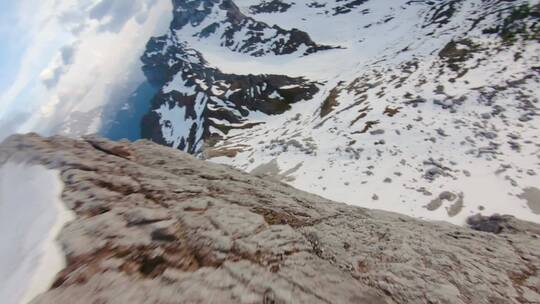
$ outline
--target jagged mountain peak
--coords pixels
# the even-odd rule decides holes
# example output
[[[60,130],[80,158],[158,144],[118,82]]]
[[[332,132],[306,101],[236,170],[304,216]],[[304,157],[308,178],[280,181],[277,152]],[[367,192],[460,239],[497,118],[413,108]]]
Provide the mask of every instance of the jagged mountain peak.
[[[209,64],[200,52],[189,47],[187,42],[179,40],[177,35],[170,33],[162,37],[152,38],[148,44],[147,51],[142,57],[144,71],[150,81],[163,87],[152,101],[152,111],[143,118],[143,137],[193,153],[200,152],[205,139],[222,137],[234,128],[248,128],[256,124],[248,120],[250,112],[257,111],[269,115],[282,113],[290,108],[290,104],[313,96],[318,90],[314,83],[303,78],[269,74],[259,75],[240,75],[223,72]]]
[[[251,55],[257,57],[264,56],[269,54],[280,55],[292,54],[297,52],[301,55],[307,55],[319,51],[331,49],[331,46],[320,45],[312,41],[308,34],[297,29],[284,29],[276,25],[270,25],[256,20],[243,14],[237,5],[231,0],[195,0],[191,1],[174,1],[174,18],[171,24],[171,29],[173,33],[187,40],[195,39],[200,41],[205,39],[216,40],[215,43],[232,51]]]

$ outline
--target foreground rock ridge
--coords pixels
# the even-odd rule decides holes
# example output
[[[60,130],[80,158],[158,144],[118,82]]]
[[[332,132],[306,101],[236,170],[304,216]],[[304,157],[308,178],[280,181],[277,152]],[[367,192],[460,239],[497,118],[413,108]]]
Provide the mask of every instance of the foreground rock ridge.
[[[182,152],[146,141],[114,142],[91,136],[80,140],[58,137],[44,138],[34,134],[12,136],[0,145],[0,165],[9,162],[40,164],[60,171],[65,186],[62,196],[65,205],[76,213],[77,219],[64,226],[59,239],[67,258],[67,267],[60,273],[49,291],[37,297],[32,303],[121,303],[540,303],[540,226],[510,217],[474,218],[475,228],[498,225],[497,234],[477,231],[444,223],[430,223],[398,214],[361,208],[334,202],[296,189],[267,177],[255,176],[224,166],[204,162]]]

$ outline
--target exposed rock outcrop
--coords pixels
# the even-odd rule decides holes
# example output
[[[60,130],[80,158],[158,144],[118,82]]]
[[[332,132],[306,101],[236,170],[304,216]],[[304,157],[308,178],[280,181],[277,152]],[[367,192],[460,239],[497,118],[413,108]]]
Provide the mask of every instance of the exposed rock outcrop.
[[[179,0],[173,0],[173,19],[170,28],[172,32],[187,30],[183,27],[189,26],[193,28],[192,36],[200,38],[214,37],[220,42],[220,46],[225,47],[235,52],[244,53],[257,57],[264,56],[270,54],[281,55],[299,52],[303,55],[311,54],[323,50],[333,49],[333,46],[322,45],[315,43],[306,32],[296,29],[284,29],[276,25],[272,26],[244,15],[233,0],[195,0],[191,1]],[[215,19],[216,14],[219,18]]]
[[[95,303],[538,303],[540,299],[540,226],[508,218],[517,229],[500,229],[498,234],[481,232],[445,223],[430,223],[394,213],[364,209],[333,202],[298,190],[279,182],[250,175],[228,167],[204,162],[182,152],[145,141],[130,142],[111,142],[94,136],[79,140],[60,137],[44,138],[33,134],[12,136],[0,145],[0,165],[8,161],[41,164],[60,171],[65,187],[61,198],[78,216],[62,230],[60,238],[68,263],[48,292],[39,296],[33,303]]]
[[[172,29],[168,35],[152,38],[147,45],[147,50],[141,58],[144,64],[143,70],[149,82],[159,87],[164,86],[152,99],[150,111],[143,118],[141,124],[141,134],[143,138],[193,154],[200,152],[204,142],[225,135],[232,129],[244,129],[252,127],[258,123],[249,120],[250,113],[255,112],[271,115],[281,114],[290,109],[292,103],[312,98],[319,90],[316,83],[301,77],[291,77],[283,75],[240,75],[224,73],[218,69],[210,66],[201,53],[189,47],[187,43],[178,39]],[[175,24],[173,20],[171,27]]]

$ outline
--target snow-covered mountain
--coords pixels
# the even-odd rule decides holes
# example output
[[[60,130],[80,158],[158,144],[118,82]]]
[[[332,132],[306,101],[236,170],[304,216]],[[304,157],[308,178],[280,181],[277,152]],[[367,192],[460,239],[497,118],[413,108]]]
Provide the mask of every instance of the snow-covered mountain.
[[[151,108],[142,121],[142,136],[154,141],[258,174],[271,175],[297,187],[332,199],[366,207],[390,210],[425,218],[460,223],[471,213],[507,213],[540,223],[540,124],[538,103],[540,96],[540,7],[539,1],[469,0],[415,1],[391,0],[173,0],[174,18],[167,33],[151,39],[142,58],[145,74],[150,82],[161,89],[153,98]]]

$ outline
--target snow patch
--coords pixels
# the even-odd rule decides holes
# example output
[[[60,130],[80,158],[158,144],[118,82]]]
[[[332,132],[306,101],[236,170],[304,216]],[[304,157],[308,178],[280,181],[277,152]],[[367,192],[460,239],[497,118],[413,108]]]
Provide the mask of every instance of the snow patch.
[[[167,94],[173,91],[176,91],[181,93],[187,96],[192,95],[196,93],[195,88],[194,86],[190,86],[192,87],[186,85],[187,81],[183,79],[181,71],[174,76],[174,77],[163,89],[163,93]]]
[[[5,304],[26,303],[30,302],[33,298],[49,289],[57,273],[65,267],[65,258],[60,246],[56,241],[57,236],[65,223],[74,218],[73,212],[68,211],[60,199],[60,195],[63,186],[57,171],[47,169],[41,166],[34,166],[12,163],[6,163],[0,170],[0,302]]]

